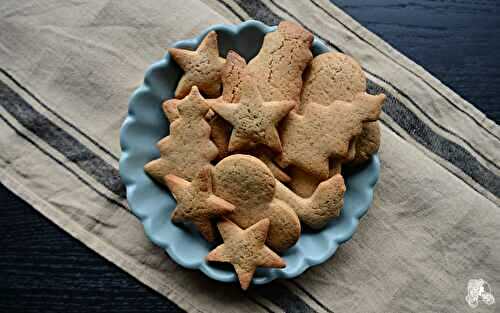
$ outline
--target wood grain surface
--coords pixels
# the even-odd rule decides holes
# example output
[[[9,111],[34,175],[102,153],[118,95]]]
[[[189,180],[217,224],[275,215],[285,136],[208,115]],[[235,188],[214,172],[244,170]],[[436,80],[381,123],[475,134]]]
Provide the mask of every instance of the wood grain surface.
[[[177,312],[181,310],[172,303],[146,287],[62,231],[0,184],[1,215],[0,221],[0,312]],[[493,0],[443,0],[433,1],[342,0],[333,2],[361,23],[418,63],[498,123],[500,119],[500,61],[498,57],[500,49],[500,2]]]
[[[420,0],[416,1],[380,0],[335,0],[334,3],[371,31],[375,33],[418,64],[422,65],[428,71],[497,123],[500,123],[500,53],[500,0]]]

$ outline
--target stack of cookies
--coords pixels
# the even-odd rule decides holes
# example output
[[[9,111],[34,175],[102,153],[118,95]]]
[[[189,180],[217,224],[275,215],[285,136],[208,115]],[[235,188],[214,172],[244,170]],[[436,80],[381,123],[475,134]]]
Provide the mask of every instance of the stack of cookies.
[[[281,22],[276,31],[266,34],[260,52],[248,63],[234,51],[229,51],[225,59],[219,56],[216,32],[209,32],[196,50],[169,49],[170,56],[184,71],[175,91],[175,98],[163,102],[163,109],[170,124],[170,134],[157,143],[161,157],[146,164],[145,171],[159,182],[167,186],[177,201],[177,206],[170,217],[175,224],[192,223],[207,241],[216,242],[221,238],[223,242],[207,255],[206,260],[213,262],[228,262],[233,264],[243,290],[248,287],[257,267],[285,268],[285,263],[279,255],[295,244],[301,235],[301,224],[313,229],[320,229],[340,214],[345,188],[341,170],[343,166],[357,166],[368,160],[378,149],[380,142],[380,132],[378,120],[385,96],[366,94],[366,79],[360,65],[347,55],[332,52],[313,57],[311,50],[313,35],[301,27],[290,22]]]

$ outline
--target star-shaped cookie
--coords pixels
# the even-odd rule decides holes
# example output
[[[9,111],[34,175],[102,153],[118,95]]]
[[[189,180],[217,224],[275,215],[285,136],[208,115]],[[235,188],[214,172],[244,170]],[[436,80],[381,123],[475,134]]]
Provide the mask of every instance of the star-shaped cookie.
[[[265,245],[270,222],[266,217],[250,227],[244,230],[229,220],[225,219],[217,224],[217,226],[224,242],[209,253],[206,257],[207,261],[227,262],[233,265],[239,279],[242,289],[246,290],[250,283],[257,267],[280,268],[284,268],[286,265],[283,259]]]
[[[173,48],[169,48],[168,51],[177,64],[181,67],[184,72],[177,86],[175,93],[175,98],[181,98],[188,94],[193,86],[197,86],[207,97],[216,97],[220,95],[221,83],[221,71],[225,61],[223,58],[219,57],[218,45],[216,32],[212,31],[208,33],[195,51]]]
[[[265,145],[277,152],[281,152],[282,148],[279,135],[277,129],[278,122],[286,116],[295,106],[297,102],[289,100],[265,102],[249,74],[245,74],[240,86],[240,98],[238,103],[233,103],[227,102],[220,98],[211,102],[210,104],[213,110],[233,126],[228,148],[229,152],[251,148],[259,144]]]
[[[172,174],[189,180],[193,179],[198,172],[218,156],[218,150],[214,143],[210,140],[210,127],[205,117],[209,109],[207,102],[201,95],[195,85],[188,96],[181,100],[177,101],[177,110],[178,116],[170,125],[170,134],[158,142],[157,146],[160,152],[160,158],[152,161],[145,165],[145,171],[158,181],[163,183],[165,175]]]
[[[213,194],[212,189],[212,170],[209,165],[201,170],[191,183],[175,175],[169,175],[165,176],[165,183],[170,190],[177,202],[177,205],[171,216],[173,223],[188,221],[193,223],[204,237],[210,242],[214,241],[215,237],[215,232],[211,220],[216,217],[230,213],[235,210],[235,206],[223,199]]]
[[[302,115],[292,111],[282,125],[280,136],[283,146],[283,152],[277,160],[281,167],[285,167],[290,164],[295,165],[323,180],[329,178],[329,158],[341,159],[347,156],[350,142],[353,137],[360,134],[362,130],[363,122],[373,121],[378,119],[385,96],[381,95],[374,96],[364,93],[359,93],[352,102],[338,101],[329,106],[314,103],[310,103],[305,107]]]

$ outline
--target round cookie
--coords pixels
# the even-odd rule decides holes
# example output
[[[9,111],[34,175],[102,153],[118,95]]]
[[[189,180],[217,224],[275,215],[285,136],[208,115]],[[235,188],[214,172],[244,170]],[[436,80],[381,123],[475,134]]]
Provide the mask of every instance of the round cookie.
[[[293,245],[299,238],[301,229],[299,220],[295,212],[285,203],[274,198],[276,181],[268,167],[261,161],[253,156],[237,154],[225,158],[215,166],[213,181],[216,195],[235,205],[235,210],[226,216],[244,229],[265,218],[270,218],[270,227],[266,244],[276,251],[284,251]]]

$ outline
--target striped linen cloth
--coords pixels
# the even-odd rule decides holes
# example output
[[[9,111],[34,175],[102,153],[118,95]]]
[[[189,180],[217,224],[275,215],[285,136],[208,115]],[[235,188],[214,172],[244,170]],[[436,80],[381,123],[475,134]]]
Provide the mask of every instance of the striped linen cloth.
[[[486,279],[494,291],[500,292],[500,128],[434,77],[359,24],[326,0],[293,1],[289,0],[236,1],[230,0],[118,1],[8,0],[0,3],[0,181],[67,232],[98,253],[189,312],[463,312],[468,309],[465,299],[467,280],[480,277]],[[372,207],[362,220],[352,240],[340,247],[335,256],[292,280],[278,281],[243,292],[234,285],[214,282],[200,272],[180,268],[145,237],[141,223],[128,209],[118,171],[120,126],[127,113],[127,98],[141,82],[147,65],[162,58],[167,47],[177,40],[193,37],[208,26],[217,23],[237,23],[247,19],[257,19],[271,25],[285,19],[300,23],[335,50],[351,55],[363,65],[372,92],[384,92],[388,97],[382,117],[381,174]],[[480,307],[475,312],[493,312],[497,305]]]

